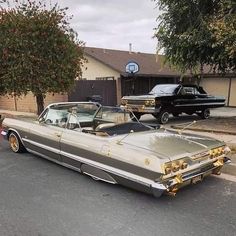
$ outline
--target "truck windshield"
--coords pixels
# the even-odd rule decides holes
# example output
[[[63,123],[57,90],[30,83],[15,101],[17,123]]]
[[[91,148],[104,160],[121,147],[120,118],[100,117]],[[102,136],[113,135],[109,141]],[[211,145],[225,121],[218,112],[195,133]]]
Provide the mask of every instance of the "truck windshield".
[[[150,92],[149,94],[174,94],[175,91],[179,85],[177,84],[159,84],[161,85],[156,85]]]

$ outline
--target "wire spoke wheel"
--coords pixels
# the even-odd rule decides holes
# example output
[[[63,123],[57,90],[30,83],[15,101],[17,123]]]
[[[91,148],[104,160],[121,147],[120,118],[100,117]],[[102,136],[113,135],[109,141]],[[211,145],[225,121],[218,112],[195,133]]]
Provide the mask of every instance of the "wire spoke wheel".
[[[163,110],[158,114],[158,118],[157,119],[160,124],[166,124],[169,120],[169,112],[167,110]]]
[[[18,140],[15,135],[11,134],[9,138],[9,141],[11,149],[15,152],[17,152],[19,149],[19,144]]]
[[[22,143],[21,142],[20,138],[18,136],[15,132],[11,132],[9,136],[9,142],[11,150],[16,153],[20,153],[25,151],[25,149]]]
[[[210,110],[209,109],[205,109],[203,112],[204,114],[203,115],[205,119],[209,118],[210,116]]]
[[[208,119],[210,116],[210,110],[211,109],[207,108],[203,110],[199,113],[196,113],[203,119]]]
[[[170,113],[166,112],[162,114],[161,120],[162,124],[166,124],[168,122],[169,118],[169,114]]]

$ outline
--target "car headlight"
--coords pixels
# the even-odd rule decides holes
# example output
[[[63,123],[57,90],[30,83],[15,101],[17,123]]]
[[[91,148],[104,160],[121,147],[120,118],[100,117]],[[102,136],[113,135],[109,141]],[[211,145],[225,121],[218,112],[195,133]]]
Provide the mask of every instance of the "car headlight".
[[[123,99],[121,101],[121,105],[127,105],[128,101],[129,100]]]
[[[209,155],[212,160],[214,158],[220,156],[224,154],[227,154],[231,151],[229,147],[225,146],[224,147],[220,147],[212,149],[209,151]]]
[[[151,99],[153,100],[146,100],[145,102],[145,106],[155,106],[155,99]]]
[[[154,99],[150,101],[150,105],[153,106],[155,106],[155,99]]]

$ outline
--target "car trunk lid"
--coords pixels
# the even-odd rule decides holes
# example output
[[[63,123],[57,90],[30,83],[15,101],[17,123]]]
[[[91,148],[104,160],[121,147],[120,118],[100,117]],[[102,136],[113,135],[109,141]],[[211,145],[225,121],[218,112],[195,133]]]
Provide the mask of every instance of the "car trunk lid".
[[[154,152],[158,158],[165,159],[169,159],[172,161],[180,158],[197,154],[205,151],[212,147],[218,146],[222,144],[222,142],[206,137],[201,136],[181,135],[174,133],[162,131],[156,131],[154,132],[150,132],[142,133],[142,136],[138,133],[134,133],[129,135],[122,140],[123,143],[134,146]]]

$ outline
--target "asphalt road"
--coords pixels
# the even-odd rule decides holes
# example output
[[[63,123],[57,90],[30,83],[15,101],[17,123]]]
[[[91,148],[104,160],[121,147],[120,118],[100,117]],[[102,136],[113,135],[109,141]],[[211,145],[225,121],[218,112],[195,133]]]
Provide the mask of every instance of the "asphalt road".
[[[95,181],[88,177],[28,153],[24,154],[15,154],[10,151],[6,142],[1,140],[0,145],[0,236],[103,236],[144,235],[167,236],[171,235],[180,236],[186,235],[207,236],[232,236],[236,235],[236,183],[209,176],[201,183],[179,191],[176,197],[164,196],[158,199],[148,195],[119,186]]]
[[[195,115],[197,114],[189,115],[183,113],[178,117],[174,117],[171,115],[170,114],[169,121],[164,127],[169,127],[173,125],[186,123],[187,124],[195,120],[196,121],[202,121],[202,120],[199,116]],[[223,108],[211,109],[211,117],[231,117],[236,116],[236,108],[235,108],[221,107]],[[146,114],[146,115],[141,116],[140,122],[152,123],[157,123],[156,119],[151,115]]]

